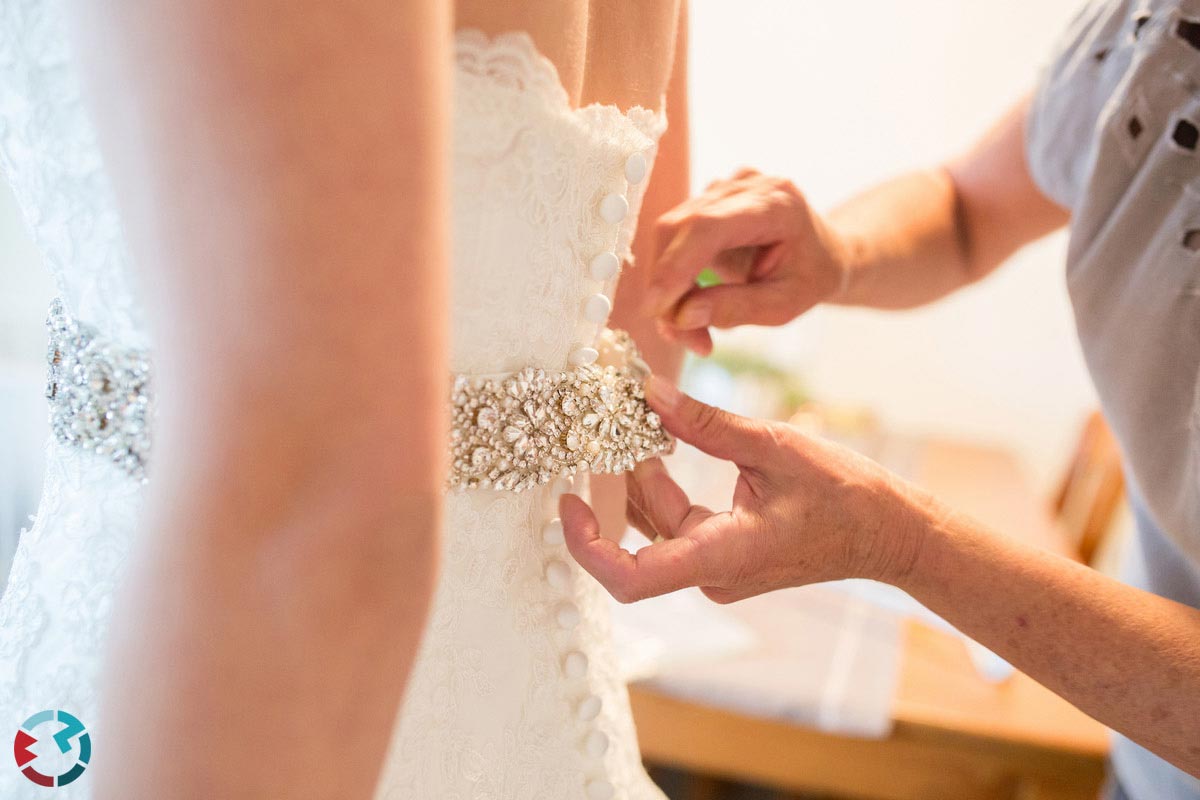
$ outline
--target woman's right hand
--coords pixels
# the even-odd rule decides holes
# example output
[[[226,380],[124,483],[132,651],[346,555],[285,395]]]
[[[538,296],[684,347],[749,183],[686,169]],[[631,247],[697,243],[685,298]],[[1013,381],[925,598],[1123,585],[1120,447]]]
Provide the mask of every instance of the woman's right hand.
[[[713,182],[701,193],[660,217],[656,226],[656,259],[651,271],[644,311],[658,321],[659,331],[704,356],[713,349],[709,327],[727,328],[745,324],[781,325],[844,290],[847,275],[846,246],[828,224],[812,210],[801,192],[789,181],[744,168],[729,179]],[[722,284],[705,288],[695,285],[700,271],[710,267],[719,275]]]
[[[646,383],[646,398],[669,432],[707,454],[736,464],[739,474],[730,510],[715,512],[693,503],[658,458],[642,461],[627,476],[627,520],[653,543],[631,554],[614,541],[600,536],[598,520],[583,499],[566,493],[560,500],[560,514],[568,547],[575,560],[620,601],[630,602],[696,585],[713,601],[727,603],[777,589],[846,578],[869,578],[901,585],[917,563],[925,537],[942,511],[934,500],[871,461],[836,444],[809,438],[790,425],[741,417],[696,401],[656,375]]]

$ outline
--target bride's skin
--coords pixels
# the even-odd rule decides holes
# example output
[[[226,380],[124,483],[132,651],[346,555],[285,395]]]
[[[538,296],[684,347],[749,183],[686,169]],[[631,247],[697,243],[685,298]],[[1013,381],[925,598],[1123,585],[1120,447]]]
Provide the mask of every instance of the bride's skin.
[[[559,68],[572,101],[657,106],[670,72],[677,2],[464,2],[457,9],[435,0],[132,2],[128,0],[75,0],[75,37],[154,334],[159,418],[140,547],[117,606],[103,696],[103,734],[91,774],[97,799],[370,797],[424,623],[436,573],[447,426],[448,351],[450,42],[454,25],[489,31],[526,29]]]
[[[436,569],[447,412],[449,9],[431,0],[357,0],[343,5],[304,0],[205,0],[201,2],[79,0],[76,37],[154,335],[159,418],[141,542],[114,617],[93,786],[97,798],[369,797],[424,622]]]
[[[630,521],[648,536],[666,538],[632,555],[598,536],[596,518],[579,498],[565,494],[560,505],[569,548],[579,563],[624,602],[696,585],[717,602],[730,602],[774,589],[842,578],[869,577],[900,586],[958,628],[1096,718],[1193,775],[1200,776],[1200,610],[1127,586],[1066,558],[1001,537],[844,447],[808,438],[789,425],[746,419],[700,404],[657,377],[647,385],[647,397],[671,432],[714,456],[735,462],[740,472],[731,511],[716,513],[693,505],[656,458],[639,465],[629,479]],[[985,276],[1022,244],[1062,225],[1067,215],[1038,192],[1025,164],[1022,132],[1027,106],[1023,102],[969,154],[946,167],[899,178],[861,195],[823,219],[810,210],[801,193],[788,183],[749,171],[719,183],[662,219],[662,248],[647,306],[666,330],[704,353],[711,347],[707,326],[785,322],[822,300],[897,309],[929,301]],[[696,289],[695,273],[715,260],[727,281],[718,289]],[[766,247],[756,270],[728,252],[751,245]]]

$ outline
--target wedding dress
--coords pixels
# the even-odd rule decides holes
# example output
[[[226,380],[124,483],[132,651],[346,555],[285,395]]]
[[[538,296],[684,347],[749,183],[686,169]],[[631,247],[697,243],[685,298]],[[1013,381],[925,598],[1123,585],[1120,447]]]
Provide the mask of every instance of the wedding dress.
[[[572,109],[554,67],[521,32],[496,37],[461,30],[456,36],[454,124],[453,349],[448,395],[454,411],[442,570],[430,620],[396,725],[376,796],[388,800],[662,799],[641,767],[627,696],[613,664],[603,590],[568,557],[555,511],[560,492],[585,490],[587,471],[619,471],[670,446],[639,390],[645,370],[628,340],[603,328],[665,119],[660,112],[598,105]],[[117,213],[55,4],[44,0],[0,0],[0,162],[60,293],[50,313],[48,398],[52,428],[43,498],[33,526],[22,534],[0,610],[0,736],[44,709],[64,710],[85,724],[97,755],[107,747],[95,688],[111,603],[133,544],[144,485],[153,481],[153,350],[130,277]],[[0,798],[45,797],[45,791],[11,762],[0,766]],[[54,773],[54,759],[78,760],[39,737],[34,767]],[[87,798],[87,773],[52,796]]]

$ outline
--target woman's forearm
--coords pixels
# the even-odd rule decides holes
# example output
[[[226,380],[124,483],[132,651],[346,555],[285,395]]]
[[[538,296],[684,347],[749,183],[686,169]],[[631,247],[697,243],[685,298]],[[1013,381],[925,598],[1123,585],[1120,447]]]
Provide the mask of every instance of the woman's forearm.
[[[1200,611],[1128,586],[1069,559],[996,535],[930,500],[925,502],[919,555],[896,583],[962,631],[1098,720],[1119,731],[1192,774],[1200,777]]]
[[[955,186],[949,173],[942,169],[932,169],[899,177],[871,189],[836,208],[828,217],[829,224],[841,240],[847,273],[843,291],[830,300],[835,303],[883,308],[908,308],[934,300],[968,283],[971,277],[957,222]]]
[[[847,275],[844,291],[832,298],[834,303],[882,308],[907,308],[930,302],[989,274],[1019,247],[1065,224],[1068,214],[1042,195],[1030,175],[1024,151],[1024,129],[1028,100],[1019,103],[969,151],[947,165],[902,176],[862,193],[832,211],[827,220],[842,242]]]

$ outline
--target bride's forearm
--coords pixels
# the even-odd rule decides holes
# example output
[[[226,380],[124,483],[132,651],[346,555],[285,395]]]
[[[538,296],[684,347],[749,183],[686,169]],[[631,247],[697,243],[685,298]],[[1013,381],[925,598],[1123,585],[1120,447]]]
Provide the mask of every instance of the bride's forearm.
[[[896,583],[959,629],[1086,712],[1189,772],[1200,777],[1200,611],[1128,586],[1069,559],[994,535],[973,521],[930,503],[927,510],[928,529],[920,536],[922,545],[910,571]]]
[[[618,284],[610,326],[629,330],[643,357],[655,373],[677,380],[685,353],[680,343],[663,338],[653,320],[644,314],[642,306],[645,295],[649,270],[655,256],[655,223],[661,215],[687,198],[690,192],[690,150],[687,90],[687,61],[688,47],[687,2],[681,4],[672,71],[666,94],[666,109],[670,123],[659,144],[651,182],[642,203],[638,228],[633,243],[634,265],[625,268]],[[620,476],[596,475],[591,479],[591,498],[605,536],[619,539],[626,529],[624,479]]]
[[[368,797],[373,792],[423,625],[437,558],[447,407],[449,13],[435,0],[368,0],[342,5],[303,0],[173,2],[75,0],[79,50],[97,125],[155,339],[155,449],[137,547],[116,604],[102,693],[103,745],[98,742],[93,788],[97,799]]]

